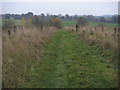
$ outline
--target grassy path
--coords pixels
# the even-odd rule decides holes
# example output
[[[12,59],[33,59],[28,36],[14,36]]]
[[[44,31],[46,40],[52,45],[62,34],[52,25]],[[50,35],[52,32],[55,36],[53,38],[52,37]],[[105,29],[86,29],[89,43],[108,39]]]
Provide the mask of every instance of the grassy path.
[[[105,62],[104,58],[99,54],[97,50],[92,49],[91,47],[87,45],[83,42],[77,39],[78,38],[76,34],[75,33],[67,32],[63,30],[59,30],[61,31],[56,31],[52,41],[45,47],[42,58],[34,68],[32,68],[28,76],[28,81],[25,86],[31,88],[31,87],[42,88],[88,88],[93,88],[102,87],[100,88],[107,87],[116,87],[117,85],[117,71],[114,69],[112,64]]]

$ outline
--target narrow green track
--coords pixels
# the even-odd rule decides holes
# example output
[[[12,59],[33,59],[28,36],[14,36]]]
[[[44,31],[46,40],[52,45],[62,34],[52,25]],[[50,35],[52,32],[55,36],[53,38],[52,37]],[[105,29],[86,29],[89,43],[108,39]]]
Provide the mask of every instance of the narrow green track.
[[[98,51],[93,49],[85,43],[82,41],[78,40],[78,36],[74,33],[68,32],[63,30],[60,30],[56,31],[54,36],[52,40],[45,48],[43,52],[42,57],[35,66],[36,67],[32,68],[28,74],[28,80],[24,86],[24,87],[33,88],[31,87],[38,88],[104,88],[109,87],[114,88],[112,87],[117,87],[117,70],[113,69],[114,65],[111,64],[105,61],[105,59],[100,55]]]

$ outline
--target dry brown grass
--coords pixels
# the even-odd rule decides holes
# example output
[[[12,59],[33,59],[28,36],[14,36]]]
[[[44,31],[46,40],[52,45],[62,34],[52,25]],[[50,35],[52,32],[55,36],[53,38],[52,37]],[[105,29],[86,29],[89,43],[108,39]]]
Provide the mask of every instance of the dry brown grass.
[[[93,46],[98,45],[103,49],[103,51],[108,49],[112,51],[113,53],[117,54],[118,50],[117,52],[118,48],[118,28],[104,27],[105,28],[99,27],[86,26],[84,27],[80,27],[78,30],[77,34],[79,35],[79,39],[86,41],[89,45]],[[65,29],[69,31],[73,31],[76,32],[76,29],[73,27],[65,27]]]
[[[32,69],[33,65],[39,60],[40,60],[40,55],[42,51],[44,46],[50,41],[52,36],[55,29],[56,28],[49,28],[39,29],[36,27],[32,26],[26,27],[20,26],[15,29],[15,33],[13,29],[10,30],[10,34],[9,36],[8,29],[3,29],[3,45],[2,43],[3,48],[2,52],[3,70],[3,87],[8,88],[13,88],[17,87],[17,88],[21,87],[21,85],[25,83],[26,79],[25,76],[30,69]]]

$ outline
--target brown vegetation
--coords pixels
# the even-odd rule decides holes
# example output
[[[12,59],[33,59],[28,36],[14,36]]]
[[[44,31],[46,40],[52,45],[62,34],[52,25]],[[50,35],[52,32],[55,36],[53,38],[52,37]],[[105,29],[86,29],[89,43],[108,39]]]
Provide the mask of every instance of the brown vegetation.
[[[94,46],[98,46],[96,45],[100,46],[103,51],[108,50],[112,51],[117,57],[118,47],[118,28],[103,27],[99,27],[85,26],[86,27],[82,27],[78,28],[78,31],[77,32],[79,36],[79,39],[86,41],[89,45]],[[63,29],[69,30],[67,31],[72,31],[76,32],[76,29],[73,27],[66,27]],[[113,59],[114,58],[109,58],[109,61],[112,61]],[[107,53],[106,54],[107,56]]]
[[[2,46],[3,46],[2,52],[3,74],[3,88],[5,87],[9,88],[22,87],[20,86],[26,82],[24,81],[27,81],[25,77],[29,69],[34,69],[32,68],[35,63],[37,63],[38,60],[40,60],[40,56],[43,49],[46,44],[50,41],[54,31],[54,28],[51,27],[43,29],[38,29],[37,27],[31,26],[17,26],[14,31],[14,28],[7,29],[3,29],[3,42]]]

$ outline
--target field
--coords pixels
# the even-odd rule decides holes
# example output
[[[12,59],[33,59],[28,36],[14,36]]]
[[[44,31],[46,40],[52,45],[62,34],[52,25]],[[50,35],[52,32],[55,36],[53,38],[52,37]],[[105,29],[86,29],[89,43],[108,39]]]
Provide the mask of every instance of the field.
[[[21,25],[21,20],[15,20],[15,25]]]
[[[66,26],[75,26],[76,25],[76,21],[62,21],[63,25]]]
[[[62,21],[65,27],[66,26],[75,26],[76,25],[76,21]],[[99,25],[100,22],[93,22],[89,21],[89,25],[91,26],[95,26]],[[105,22],[106,26],[111,27],[118,27],[118,25],[116,24],[106,23]]]
[[[118,27],[118,25],[117,24],[107,23],[103,23],[107,25],[105,26],[112,27]],[[88,23],[92,26],[96,26],[100,23],[98,22],[90,22]]]
[[[114,28],[117,24],[108,24],[107,23],[108,27],[101,28],[103,27],[95,27],[99,23],[91,22],[90,21],[90,25],[78,28],[77,32],[75,26],[76,22],[74,21],[62,21],[65,27],[61,28],[63,29],[58,29],[54,27],[43,27],[43,28],[32,25],[28,26],[22,26],[20,20],[15,20],[15,24],[20,26],[16,26],[16,28],[4,28],[3,31],[2,36],[3,46],[2,50],[3,66],[3,88],[59,88],[115,88],[117,87],[118,79],[117,75],[118,73],[117,68],[118,68],[117,64],[118,34],[117,30]]]

